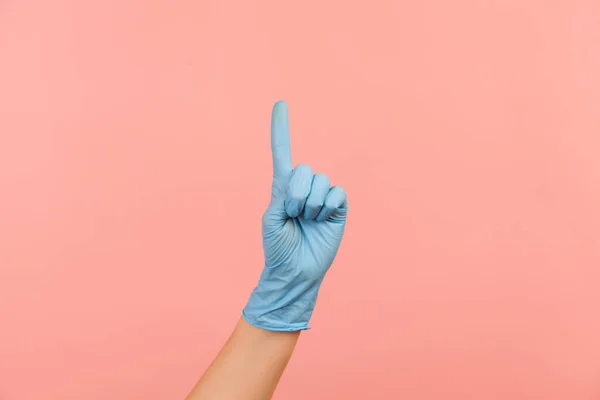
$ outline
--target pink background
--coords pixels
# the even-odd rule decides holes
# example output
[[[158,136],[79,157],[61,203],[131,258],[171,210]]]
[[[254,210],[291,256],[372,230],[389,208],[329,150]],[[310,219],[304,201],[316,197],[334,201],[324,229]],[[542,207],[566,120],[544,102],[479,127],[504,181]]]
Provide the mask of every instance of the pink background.
[[[280,385],[276,399],[361,399],[600,400],[600,4],[597,0],[331,1],[147,1],[5,0],[0,3],[0,400],[182,399],[227,338],[262,268],[260,217],[268,201],[270,184],[269,116],[274,100],[287,99],[290,108],[294,159],[325,171],[349,193],[350,218],[345,242],[323,288],[316,314]]]

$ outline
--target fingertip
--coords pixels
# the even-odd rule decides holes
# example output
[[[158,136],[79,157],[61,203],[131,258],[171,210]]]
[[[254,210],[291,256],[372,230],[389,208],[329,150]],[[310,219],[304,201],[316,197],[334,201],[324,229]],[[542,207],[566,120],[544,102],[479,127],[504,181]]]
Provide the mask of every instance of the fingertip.
[[[275,101],[272,111],[272,128],[287,128],[288,120],[288,108],[286,102],[282,100]]]
[[[286,111],[287,109],[287,103],[283,100],[279,100],[274,103],[273,110],[279,110]]]
[[[330,185],[330,181],[327,175],[321,172],[317,172],[314,176],[313,181],[313,185],[317,185],[320,187],[326,187],[328,191]]]
[[[347,197],[345,191],[342,187],[338,186],[333,186],[329,191],[325,199],[324,205],[319,214],[317,215],[316,220],[322,222],[327,220],[333,215],[337,212],[340,212],[342,208],[346,209],[346,201]]]
[[[287,127],[288,115],[288,109],[287,104],[282,100],[278,100],[274,105],[272,111],[272,128],[278,128]]]
[[[344,189],[340,186],[334,186],[331,190],[326,200],[327,205],[332,208],[336,208],[341,206],[346,200],[347,195]]]

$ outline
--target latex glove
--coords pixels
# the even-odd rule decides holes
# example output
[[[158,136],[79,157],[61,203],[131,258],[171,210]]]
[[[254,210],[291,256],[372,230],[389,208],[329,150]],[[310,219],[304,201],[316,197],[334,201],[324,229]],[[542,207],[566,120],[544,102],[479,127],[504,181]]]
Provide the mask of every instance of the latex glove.
[[[280,100],[273,108],[271,126],[271,142],[274,171],[271,200],[262,220],[262,228],[265,265],[258,284],[253,291],[243,312],[244,318],[251,324],[263,329],[278,331],[293,331],[309,329],[308,323],[316,303],[318,292],[324,277],[334,260],[343,236],[348,208],[345,191],[339,186],[330,187],[330,182],[326,175],[319,173],[315,174],[309,165],[299,165],[292,170],[287,104]]]

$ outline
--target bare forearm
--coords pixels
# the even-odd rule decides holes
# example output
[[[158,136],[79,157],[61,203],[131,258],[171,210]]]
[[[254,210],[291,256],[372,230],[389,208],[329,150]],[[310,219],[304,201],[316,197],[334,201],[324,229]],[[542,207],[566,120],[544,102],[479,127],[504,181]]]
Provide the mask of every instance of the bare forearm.
[[[267,400],[271,398],[279,380],[292,354],[299,336],[299,332],[274,332],[257,328],[247,323],[244,319],[240,320],[230,338],[186,400]]]

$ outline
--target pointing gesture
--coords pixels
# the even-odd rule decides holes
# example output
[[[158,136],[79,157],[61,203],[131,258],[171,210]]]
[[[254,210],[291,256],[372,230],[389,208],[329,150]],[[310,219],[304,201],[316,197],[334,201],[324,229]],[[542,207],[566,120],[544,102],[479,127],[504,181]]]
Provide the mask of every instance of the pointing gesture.
[[[283,182],[288,178],[292,171],[291,148],[287,105],[281,101],[276,103],[272,111],[271,130],[271,145],[273,164],[274,184]]]
[[[273,108],[271,126],[271,144],[273,163],[273,177],[271,201],[263,217],[262,228],[265,265],[258,284],[252,293],[243,313],[246,320],[259,328],[278,331],[293,331],[307,329],[322,281],[337,253],[344,231],[348,207],[344,190],[338,186],[331,187],[328,177],[321,173],[314,174],[310,166],[302,164],[293,168],[292,164],[287,104],[280,100]]]

